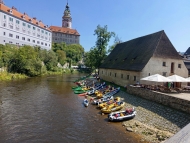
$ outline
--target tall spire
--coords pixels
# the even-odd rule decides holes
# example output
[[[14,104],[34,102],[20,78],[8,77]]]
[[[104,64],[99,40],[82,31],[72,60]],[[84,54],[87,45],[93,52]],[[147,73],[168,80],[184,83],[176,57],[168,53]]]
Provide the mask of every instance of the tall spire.
[[[67,0],[67,4],[65,8],[64,14],[62,18],[62,27],[64,27],[71,28],[72,20],[70,10],[68,3],[68,0]]]

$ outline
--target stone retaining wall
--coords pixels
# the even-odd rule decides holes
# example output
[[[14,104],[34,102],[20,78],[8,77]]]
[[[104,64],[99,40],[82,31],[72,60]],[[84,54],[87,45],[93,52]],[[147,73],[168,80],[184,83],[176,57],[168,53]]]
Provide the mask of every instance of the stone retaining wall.
[[[138,87],[132,86],[127,86],[127,92],[130,94],[134,95],[139,96],[146,99],[157,102],[170,107],[183,111],[187,113],[190,113],[190,101],[189,101],[182,99],[177,98],[172,96],[170,96],[166,94],[150,90]]]

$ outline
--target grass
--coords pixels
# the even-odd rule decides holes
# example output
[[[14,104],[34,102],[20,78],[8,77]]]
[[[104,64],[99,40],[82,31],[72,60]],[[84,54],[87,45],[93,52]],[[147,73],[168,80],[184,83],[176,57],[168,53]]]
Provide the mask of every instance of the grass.
[[[14,73],[16,74],[5,72],[0,72],[0,81],[8,81],[12,80],[21,79],[27,78],[27,76],[22,74]]]

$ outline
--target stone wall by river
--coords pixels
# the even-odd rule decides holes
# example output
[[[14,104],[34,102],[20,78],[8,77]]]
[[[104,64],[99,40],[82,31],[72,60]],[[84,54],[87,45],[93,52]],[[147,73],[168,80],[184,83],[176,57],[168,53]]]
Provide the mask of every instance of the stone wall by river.
[[[187,125],[190,121],[190,115],[186,113],[180,111],[163,105],[149,100],[144,99],[138,96],[132,95],[122,91],[121,91],[115,96],[119,96],[123,98],[126,103],[126,107],[128,108],[135,107],[137,114],[135,118],[134,119],[139,121],[144,124],[155,127],[156,128],[164,131],[168,131],[175,134],[177,132],[182,128]]]
[[[171,96],[164,94],[163,93],[150,90],[142,88],[131,86],[127,86],[127,92],[131,94],[136,95],[149,100],[160,103],[167,106],[180,110],[186,112],[190,114],[190,101],[174,97],[175,96]],[[190,94],[189,95],[190,97]]]

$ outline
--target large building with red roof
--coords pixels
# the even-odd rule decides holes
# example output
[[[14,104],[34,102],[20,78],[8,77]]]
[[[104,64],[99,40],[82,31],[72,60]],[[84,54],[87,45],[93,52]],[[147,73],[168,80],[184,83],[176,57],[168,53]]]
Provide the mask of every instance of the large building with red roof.
[[[62,27],[56,26],[50,26],[50,30],[52,31],[52,42],[56,43],[60,43],[65,42],[67,44],[79,44],[80,42],[80,34],[76,31],[78,30],[72,29],[72,20],[70,10],[68,4],[69,3],[67,3],[64,13],[64,14],[62,18]]]
[[[28,14],[24,13],[21,13],[14,7],[11,8],[7,6],[3,3],[3,0],[0,0],[0,44],[2,44],[4,45],[8,43],[20,46],[26,45],[35,46],[39,46],[44,49],[48,49],[47,50],[51,49],[52,39],[52,33],[48,26],[43,24],[43,22],[34,17],[34,18],[29,17]]]

